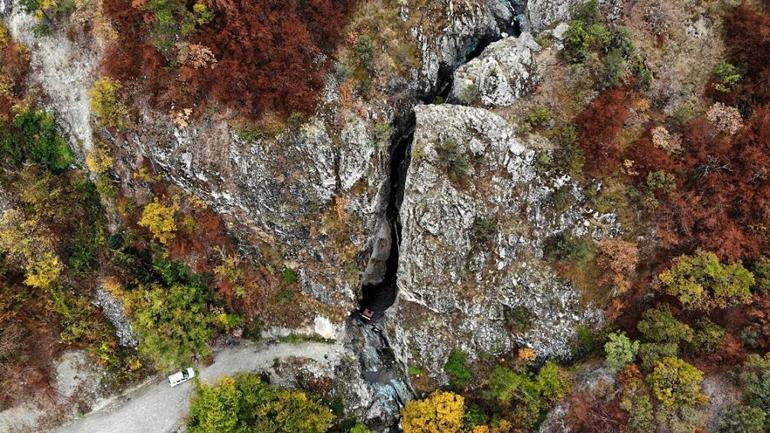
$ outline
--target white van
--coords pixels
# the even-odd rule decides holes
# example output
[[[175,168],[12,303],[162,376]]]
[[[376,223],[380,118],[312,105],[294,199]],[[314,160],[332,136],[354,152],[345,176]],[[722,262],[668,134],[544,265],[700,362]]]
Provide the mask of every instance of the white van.
[[[172,387],[188,381],[194,377],[195,377],[195,373],[192,368],[188,368],[184,370],[173,374],[168,377],[169,383]]]

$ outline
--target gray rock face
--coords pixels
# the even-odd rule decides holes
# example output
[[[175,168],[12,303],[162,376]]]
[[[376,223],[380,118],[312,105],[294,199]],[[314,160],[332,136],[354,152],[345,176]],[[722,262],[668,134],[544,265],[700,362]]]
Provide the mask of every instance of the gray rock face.
[[[88,93],[92,83],[92,74],[99,60],[101,49],[95,41],[84,47],[80,42],[73,42],[60,30],[51,35],[39,36],[34,35],[35,18],[24,12],[18,4],[14,7],[13,0],[0,0],[0,15],[8,14],[7,24],[13,38],[27,45],[31,50],[29,87],[40,86],[47,94],[46,108],[57,114],[57,125],[73,144],[72,149],[81,159],[91,147],[93,139],[93,133],[90,122],[90,105]]]
[[[377,132],[376,126],[391,124],[396,116],[406,113],[417,96],[434,91],[445,72],[448,76],[482,40],[496,39],[513,18],[513,8],[509,2],[496,0],[474,0],[466,2],[444,0],[436,8],[436,22],[449,23],[440,27],[431,22],[415,27],[411,36],[422,60],[421,66],[412,71],[413,79],[406,89],[403,106],[394,107],[391,101],[374,101],[354,111],[335,105],[333,95],[327,95],[317,114],[302,125],[291,128],[277,137],[245,142],[223,121],[197,119],[192,127],[172,127],[166,114],[145,110],[140,123],[153,126],[119,145],[123,151],[127,179],[143,158],[149,158],[165,177],[199,196],[225,217],[230,225],[249,240],[275,245],[285,260],[295,263],[306,294],[339,313],[334,319],[337,323],[354,307],[359,280],[339,271],[344,265],[352,263],[362,268],[377,242],[387,198],[387,182],[389,174],[389,136]],[[333,227],[333,218],[340,227]]]
[[[116,329],[116,335],[120,344],[126,347],[137,347],[138,343],[136,336],[128,319],[122,304],[105,289],[99,288],[96,292],[93,301],[93,303],[101,308],[105,316]]]
[[[13,4],[12,0],[0,0],[0,16],[6,16],[11,14],[13,9]]]
[[[442,80],[441,73],[450,73],[464,62],[467,56],[475,50],[481,41],[498,39],[503,31],[513,23],[515,13],[511,2],[495,0],[474,0],[461,2],[450,0],[440,0],[445,6],[446,20],[449,24],[438,33],[433,33],[423,28],[417,28],[413,31],[422,59],[422,67],[416,78],[420,85],[420,90],[426,93],[434,92],[436,85]]]
[[[570,11],[574,6],[583,2],[585,0],[529,0],[527,4],[529,19],[532,31],[537,34],[547,28],[560,21],[566,21],[570,19]]]
[[[530,33],[524,32],[518,38],[508,37],[489,45],[480,56],[457,69],[454,75],[453,87],[451,91],[451,98],[466,104],[478,101],[487,106],[509,106],[517,99],[528,93],[539,80],[534,53],[542,50]]]
[[[452,348],[461,348],[473,355],[480,353],[501,354],[521,343],[533,347],[540,356],[561,356],[569,354],[569,344],[577,326],[601,321],[600,311],[581,303],[580,294],[566,282],[561,281],[543,260],[543,246],[548,237],[563,232],[600,238],[620,231],[613,215],[599,215],[584,205],[585,195],[567,178],[551,179],[536,172],[534,165],[535,152],[522,145],[504,119],[486,110],[459,106],[439,105],[416,107],[417,123],[401,213],[403,227],[398,278],[400,291],[394,321],[398,324],[395,333],[402,356],[425,367],[436,377],[443,378],[443,364]],[[575,203],[560,211],[554,210],[549,200],[558,189],[573,196]],[[517,329],[513,312],[524,310],[531,312],[533,325],[530,329]]]
[[[277,137],[245,142],[224,123],[200,121],[195,127],[149,130],[120,144],[126,155],[138,161],[147,154],[173,182],[197,194],[223,215],[233,228],[247,236],[251,242],[274,245],[286,260],[296,263],[307,295],[342,312],[349,312],[353,307],[356,281],[344,279],[339,267],[348,259],[339,252],[353,243],[355,251],[365,251],[369,235],[375,231],[382,199],[380,195],[388,173],[387,157],[388,137],[377,136],[374,131],[375,118],[352,116],[338,132],[319,115],[300,125],[292,126]],[[162,116],[147,113],[146,124],[160,124]],[[344,230],[346,243],[342,246],[334,230]]]

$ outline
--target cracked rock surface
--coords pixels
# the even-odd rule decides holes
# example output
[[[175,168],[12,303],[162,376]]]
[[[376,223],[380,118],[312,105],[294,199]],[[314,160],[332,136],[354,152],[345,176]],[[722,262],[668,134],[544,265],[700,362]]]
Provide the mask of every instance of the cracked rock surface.
[[[433,105],[416,107],[417,124],[401,214],[403,227],[398,279],[400,292],[395,314],[396,336],[404,358],[423,365],[436,377],[443,377],[443,366],[452,348],[461,348],[473,356],[483,353],[502,354],[520,343],[533,347],[540,356],[567,356],[577,326],[601,321],[601,313],[590,305],[585,305],[576,289],[559,278],[543,259],[543,246],[549,236],[565,232],[599,238],[617,233],[619,228],[612,215],[600,215],[585,206],[582,191],[567,178],[553,179],[538,175],[534,163],[535,151],[524,146],[504,119],[484,109],[449,105]],[[554,211],[547,201],[555,190],[565,188],[575,197],[575,203],[565,210]],[[527,309],[534,319],[530,329],[517,329],[511,314],[518,309]]]

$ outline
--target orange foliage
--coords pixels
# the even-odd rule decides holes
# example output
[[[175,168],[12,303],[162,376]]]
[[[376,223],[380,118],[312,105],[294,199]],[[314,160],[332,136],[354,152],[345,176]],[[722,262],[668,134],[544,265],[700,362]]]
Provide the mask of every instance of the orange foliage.
[[[19,98],[25,92],[25,80],[29,70],[29,53],[26,47],[12,41],[3,47],[0,44],[0,120],[9,119],[10,117],[15,98]],[[1,91],[6,85],[8,92]]]
[[[722,260],[734,261],[742,258],[755,259],[770,247],[770,107],[759,107],[755,112],[744,129],[734,137],[721,136],[703,118],[691,122],[685,135],[689,152],[679,176],[683,183],[682,188],[671,195],[671,200],[661,214],[660,226],[666,238],[673,240],[672,248],[681,251],[693,251],[698,248],[716,252]]]
[[[595,176],[605,175],[613,171],[620,161],[621,147],[616,137],[622,130],[629,113],[628,107],[630,100],[627,90],[616,88],[604,93],[593,100],[575,119],[578,130],[578,140],[585,156],[585,167],[588,173]]]
[[[356,0],[292,0],[234,1],[212,0],[210,6],[216,17],[211,23],[200,28],[189,38],[189,42],[210,49],[217,62],[206,68],[198,68],[190,64],[171,69],[163,56],[149,41],[145,12],[132,6],[131,0],[106,0],[105,11],[121,37],[108,49],[103,66],[106,75],[139,86],[152,105],[166,112],[173,106],[200,107],[209,95],[225,105],[239,110],[243,115],[254,118],[267,111],[289,114],[295,112],[308,113],[313,111],[328,64],[319,62],[339,41],[344,21]]]
[[[765,104],[770,102],[770,13],[756,10],[746,4],[742,4],[732,13],[725,17],[725,23],[724,36],[731,62],[744,68],[745,73],[741,84],[740,99],[751,104]]]
[[[623,432],[628,420],[628,414],[620,407],[618,398],[606,400],[593,394],[587,390],[581,390],[568,397],[568,401],[567,423],[573,432],[578,433],[612,433]]]

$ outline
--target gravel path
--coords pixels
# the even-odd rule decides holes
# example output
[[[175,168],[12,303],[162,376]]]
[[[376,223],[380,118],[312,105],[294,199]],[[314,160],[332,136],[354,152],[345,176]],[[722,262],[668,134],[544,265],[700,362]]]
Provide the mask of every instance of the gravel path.
[[[186,417],[189,400],[193,389],[193,382],[188,382],[173,388],[168,385],[166,381],[159,378],[155,381],[140,387],[123,396],[117,397],[101,408],[56,430],[55,433],[168,433],[176,431]],[[199,370],[201,380],[209,383],[224,375],[232,375],[240,372],[257,371],[271,367],[276,358],[288,358],[295,357],[311,359],[323,363],[336,364],[344,354],[341,345],[310,342],[293,344],[286,343],[269,345],[244,344],[224,349],[216,354],[214,363]]]

